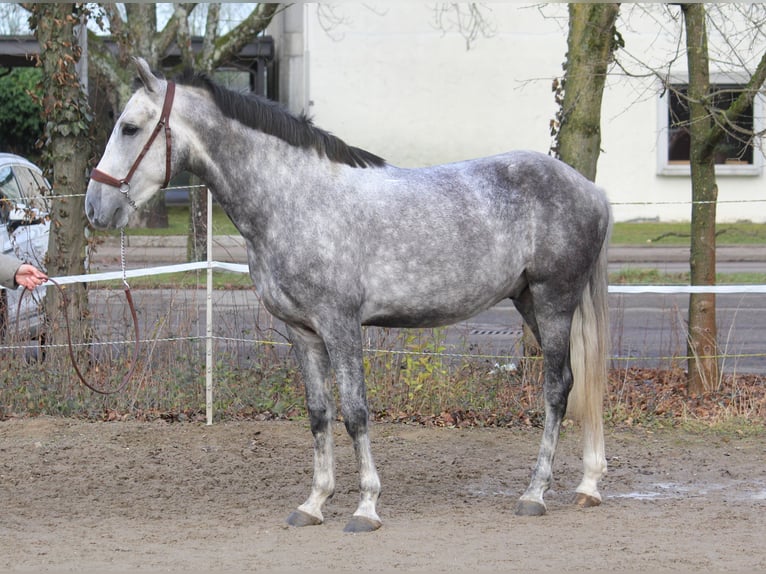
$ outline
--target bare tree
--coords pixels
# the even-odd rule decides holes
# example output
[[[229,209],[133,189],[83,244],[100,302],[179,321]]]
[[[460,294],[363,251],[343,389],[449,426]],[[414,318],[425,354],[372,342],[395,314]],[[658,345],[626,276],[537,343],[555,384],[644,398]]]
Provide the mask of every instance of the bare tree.
[[[473,43],[480,37],[488,38],[496,34],[496,27],[490,14],[492,8],[482,3],[438,3],[433,10],[433,25],[445,34],[449,32],[456,32],[464,38],[466,50],[470,50]]]
[[[731,105],[724,109],[717,109],[711,94],[708,47],[707,14],[705,4],[682,4],[686,37],[686,47],[689,77],[687,97],[689,109],[690,162],[692,195],[690,266],[692,285],[714,285],[716,281],[716,209],[718,194],[715,170],[715,153],[718,145],[742,113],[752,105],[754,97],[766,79],[766,50],[752,76]],[[693,293],[689,299],[688,368],[688,388],[690,393],[697,394],[713,388],[719,381],[719,372],[715,293]]]
[[[22,6],[12,3],[0,3],[0,34],[10,36],[28,33],[27,21],[29,14]]]
[[[718,197],[715,169],[716,154],[724,137],[734,138],[755,147],[758,135],[751,129],[743,129],[738,121],[746,110],[752,106],[754,98],[766,78],[766,52],[762,48],[766,23],[766,10],[761,6],[682,4],[680,12],[671,5],[656,7],[633,5],[630,10],[639,10],[651,16],[664,37],[677,35],[677,42],[668,44],[666,54],[650,62],[645,54],[635,54],[626,48],[615,62],[625,76],[655,78],[665,92],[682,101],[688,109],[688,118],[674,126],[688,135],[692,206],[691,211],[690,268],[692,285],[715,285],[716,204]],[[715,299],[714,294],[691,294],[689,300],[688,357],[688,390],[694,394],[708,390],[719,382],[719,373]],[[711,49],[715,50],[712,58],[720,70],[732,69],[751,74],[748,81],[737,89],[738,96],[721,106],[716,87],[711,86],[709,65]],[[689,82],[680,90],[674,81],[672,69],[685,59]],[[715,47],[711,48],[708,43],[709,23],[715,34]]]

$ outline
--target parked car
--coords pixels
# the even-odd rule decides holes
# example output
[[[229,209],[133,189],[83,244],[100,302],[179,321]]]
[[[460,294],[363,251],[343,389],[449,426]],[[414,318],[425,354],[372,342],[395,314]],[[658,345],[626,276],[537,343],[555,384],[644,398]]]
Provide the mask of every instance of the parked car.
[[[40,168],[22,157],[12,154],[0,153],[0,249],[3,253],[12,255],[45,271],[45,265],[50,229],[48,194],[51,186],[44,177]],[[23,328],[33,338],[40,334],[43,323],[42,303],[45,292],[44,285],[23,298],[19,319],[19,329]],[[7,325],[10,330],[14,328],[21,289],[16,290],[7,290]]]

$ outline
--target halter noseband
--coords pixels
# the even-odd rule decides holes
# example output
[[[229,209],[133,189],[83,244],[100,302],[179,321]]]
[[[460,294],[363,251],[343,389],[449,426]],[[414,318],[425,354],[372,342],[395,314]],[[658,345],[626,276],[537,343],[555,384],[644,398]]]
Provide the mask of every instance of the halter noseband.
[[[125,178],[119,180],[95,168],[91,171],[91,179],[111,186],[119,189],[121,193],[127,195],[130,190],[130,181],[141,162],[153,143],[160,130],[164,128],[166,144],[166,156],[165,177],[162,188],[166,188],[170,180],[171,168],[171,148],[172,142],[169,121],[174,98],[175,88],[174,82],[168,81],[164,102],[160,118],[149,139],[132,165]]]

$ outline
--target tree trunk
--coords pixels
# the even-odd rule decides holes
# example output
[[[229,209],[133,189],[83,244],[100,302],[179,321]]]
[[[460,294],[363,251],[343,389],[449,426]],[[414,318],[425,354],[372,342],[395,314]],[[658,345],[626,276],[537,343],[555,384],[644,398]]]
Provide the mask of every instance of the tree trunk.
[[[704,4],[685,4],[682,8],[684,16],[689,76],[688,94],[690,111],[690,161],[692,192],[690,259],[691,285],[714,285],[716,280],[716,206],[718,189],[716,182],[713,146],[708,145],[707,139],[714,124],[706,102],[710,91],[707,40],[705,20],[706,14]],[[715,294],[690,294],[689,305],[688,362],[688,390],[690,394],[699,394],[716,386],[719,379]]]
[[[556,156],[576,169],[591,181],[595,180],[601,141],[600,121],[602,97],[608,67],[612,60],[614,52],[621,43],[615,28],[615,23],[619,10],[619,4],[569,4],[569,22],[568,49],[563,86],[563,101],[558,116]]]
[[[87,99],[81,88],[75,66],[81,52],[74,40],[74,28],[78,23],[78,15],[72,13],[73,4],[44,3],[32,5],[34,30],[41,48],[39,62],[43,70],[43,113],[46,124],[46,158],[53,171],[52,184],[54,198],[51,202],[51,220],[47,267],[47,271],[52,277],[83,274],[86,242],[84,231],[86,225],[84,205],[85,177],[90,150]],[[66,287],[69,304],[68,313],[73,332],[89,340],[87,292],[85,284],[77,283]],[[58,323],[61,319],[62,299],[57,289],[48,288],[45,301],[46,313],[51,322],[49,337],[53,343],[64,343],[65,332]]]
[[[192,176],[190,179],[190,187],[189,191],[190,231],[187,242],[187,257],[189,261],[204,261],[207,257],[207,220],[208,216],[207,195],[207,188],[201,187],[201,181],[196,177]]]
[[[201,182],[198,177],[191,175],[189,182],[189,232],[187,240],[187,260],[192,261],[203,261],[207,259],[207,221],[208,217],[207,200],[207,189],[200,188]],[[203,54],[214,44],[217,34],[220,12],[220,4],[209,4],[205,32],[205,37],[203,41]],[[194,55],[191,50],[190,36],[185,38],[181,32],[183,28],[179,26],[179,43],[188,42],[188,50],[181,50],[185,66],[194,67],[195,62]],[[214,71],[212,68],[198,67],[200,71],[212,77]]]

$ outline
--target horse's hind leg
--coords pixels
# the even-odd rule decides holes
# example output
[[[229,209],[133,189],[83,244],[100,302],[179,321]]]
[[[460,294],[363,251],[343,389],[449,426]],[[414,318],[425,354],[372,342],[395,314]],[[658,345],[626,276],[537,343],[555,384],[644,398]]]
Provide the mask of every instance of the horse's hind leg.
[[[532,305],[532,293],[527,289],[520,298],[514,301],[518,309],[535,332],[543,351],[545,416],[544,429],[538,456],[529,486],[519,500],[516,510],[517,515],[543,515],[547,511],[543,496],[550,486],[552,479],[552,469],[562,421],[566,411],[567,399],[573,380],[569,362],[569,342],[573,304],[567,304],[565,295],[550,299],[538,296]],[[556,301],[547,305],[539,301]]]
[[[297,328],[290,329],[292,343],[302,370],[306,392],[306,399],[314,442],[314,472],[311,492],[307,500],[288,516],[287,522],[292,526],[305,526],[323,524],[322,506],[333,495],[335,486],[332,423],[335,415],[333,398],[329,386],[329,359],[324,343],[313,333]]]

